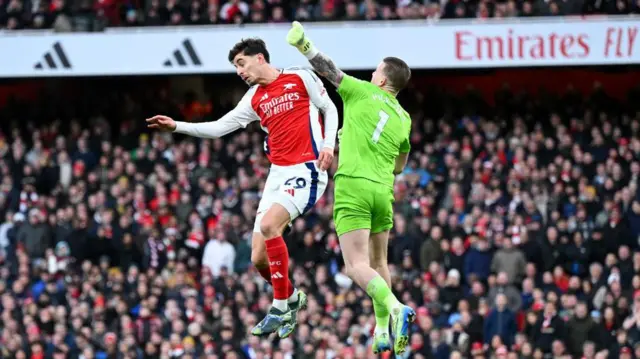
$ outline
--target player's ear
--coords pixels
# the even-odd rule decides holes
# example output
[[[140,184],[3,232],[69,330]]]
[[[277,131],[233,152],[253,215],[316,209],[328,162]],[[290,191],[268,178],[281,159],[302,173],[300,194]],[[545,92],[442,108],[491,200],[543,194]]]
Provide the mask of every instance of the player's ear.
[[[387,83],[388,81],[386,77],[387,76],[380,76],[379,78],[379,82],[378,86],[380,87],[384,87]]]

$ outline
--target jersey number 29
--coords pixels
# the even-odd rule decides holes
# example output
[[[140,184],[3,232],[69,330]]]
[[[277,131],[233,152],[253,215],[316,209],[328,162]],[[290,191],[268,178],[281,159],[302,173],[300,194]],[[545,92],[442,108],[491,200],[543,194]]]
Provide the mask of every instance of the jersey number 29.
[[[379,112],[379,120],[375,129],[372,136],[372,141],[377,144],[379,140],[382,132],[390,116],[385,112],[381,109]]]

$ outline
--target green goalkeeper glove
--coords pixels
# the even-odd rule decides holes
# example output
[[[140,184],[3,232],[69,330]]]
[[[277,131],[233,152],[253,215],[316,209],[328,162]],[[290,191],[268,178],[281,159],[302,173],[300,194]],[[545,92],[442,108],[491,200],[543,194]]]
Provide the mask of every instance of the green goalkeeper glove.
[[[310,59],[316,56],[318,52],[311,41],[305,36],[304,29],[301,23],[297,21],[292,22],[292,26],[287,35],[287,42],[291,45],[295,47],[304,55],[309,59]]]

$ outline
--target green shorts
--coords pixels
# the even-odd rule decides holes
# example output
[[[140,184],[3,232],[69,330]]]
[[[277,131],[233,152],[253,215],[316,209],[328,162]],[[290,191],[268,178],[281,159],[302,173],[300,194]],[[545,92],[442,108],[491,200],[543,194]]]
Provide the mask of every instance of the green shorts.
[[[358,178],[341,175],[335,177],[334,206],[334,220],[337,234],[339,236],[345,233],[359,229],[370,229],[372,234],[379,233],[391,229],[393,225],[393,209],[394,195],[393,188],[385,185],[362,178]]]

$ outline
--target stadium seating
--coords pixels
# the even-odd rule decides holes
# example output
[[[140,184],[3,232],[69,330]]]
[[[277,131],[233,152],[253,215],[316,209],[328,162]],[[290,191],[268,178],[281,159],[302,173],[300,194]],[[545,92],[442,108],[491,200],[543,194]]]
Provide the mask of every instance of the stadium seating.
[[[209,101],[169,100],[161,83],[143,80],[144,87],[121,82],[103,83],[95,81],[89,90],[12,99],[2,106],[3,132],[0,142],[2,183],[0,201],[4,221],[0,227],[0,355],[9,358],[369,358],[373,323],[372,302],[345,276],[331,220],[332,190],[305,219],[297,219],[287,239],[292,259],[292,279],[310,294],[309,309],[299,315],[300,325],[291,339],[255,338],[247,332],[270,304],[269,288],[250,265],[250,235],[260,187],[267,170],[260,129],[253,126],[224,140],[202,141],[144,130],[144,114],[162,112],[190,121],[211,120],[230,109],[232,90]],[[492,98],[470,90],[454,94],[431,87],[427,92],[414,87],[401,97],[414,116],[411,163],[396,183],[396,222],[389,251],[395,293],[419,313],[407,358],[513,357],[540,358],[553,354],[555,358],[631,358],[640,354],[638,315],[640,308],[640,207],[638,187],[640,144],[639,90],[613,97],[598,87],[585,94],[573,89],[530,94],[501,87]]]

